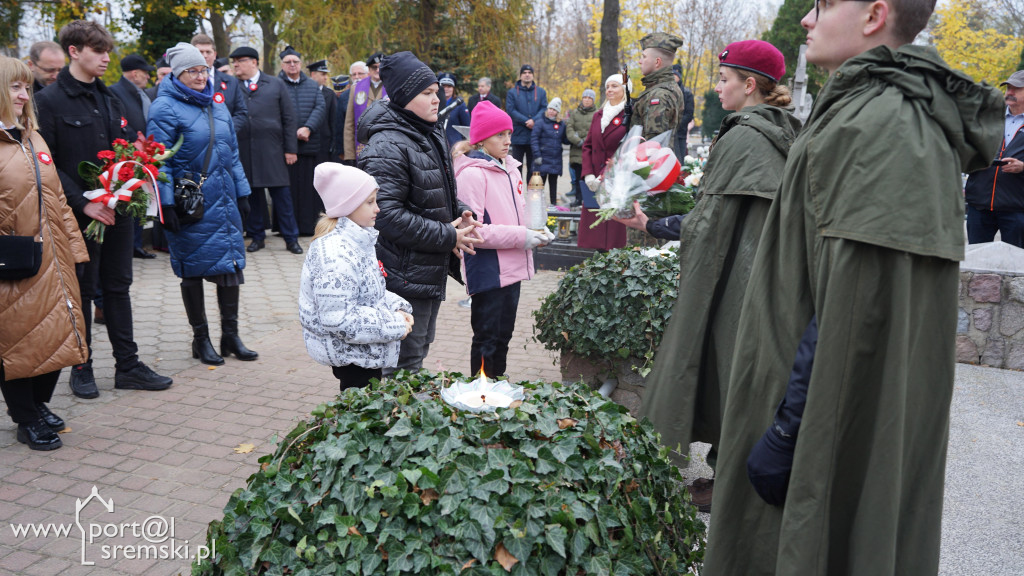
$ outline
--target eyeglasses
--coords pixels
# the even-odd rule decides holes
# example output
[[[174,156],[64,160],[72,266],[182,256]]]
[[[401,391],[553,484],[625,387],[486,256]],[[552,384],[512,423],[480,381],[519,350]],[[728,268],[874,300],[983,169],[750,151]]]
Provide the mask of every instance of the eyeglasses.
[[[205,68],[193,69],[188,69],[183,72],[187,73],[192,79],[194,79],[205,76],[208,77],[209,75],[209,69]]]
[[[815,0],[815,15],[816,19],[817,19],[822,9],[827,9],[831,7],[835,4],[845,0]],[[871,2],[875,0],[849,0],[852,1],[867,2]]]
[[[48,68],[42,66],[37,63],[32,63],[37,69],[46,74],[52,74],[60,71],[61,67]]]
[[[295,59],[293,60],[286,60],[281,62],[285,65],[298,65],[302,62],[299,60]]]

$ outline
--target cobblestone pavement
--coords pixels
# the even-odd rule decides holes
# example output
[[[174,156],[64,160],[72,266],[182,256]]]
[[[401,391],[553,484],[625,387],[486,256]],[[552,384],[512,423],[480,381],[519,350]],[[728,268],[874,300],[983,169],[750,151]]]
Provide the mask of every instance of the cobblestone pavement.
[[[241,329],[245,343],[261,354],[257,362],[231,360],[214,370],[190,358],[191,335],[166,253],[150,261],[136,260],[133,294],[136,334],[143,360],[159,372],[175,377],[175,385],[163,393],[113,390],[113,363],[103,327],[95,333],[96,371],[101,397],[84,401],[69,394],[66,371],[50,405],[71,427],[62,437],[65,447],[51,452],[33,452],[14,440],[14,424],[0,421],[0,576],[25,574],[168,575],[188,572],[190,563],[182,554],[196,555],[209,521],[220,518],[229,496],[258,468],[257,458],[273,449],[275,436],[288,432],[317,404],[335,396],[338,387],[329,369],[311,361],[305,351],[297,318],[296,290],[303,257],[287,253],[280,238],[270,237],[266,249],[249,257],[242,294]],[[1024,558],[1020,545],[1024,455],[1024,376],[1016,372],[960,366],[954,400],[943,538],[942,575],[1019,575]],[[559,379],[554,355],[530,340],[533,310],[541,297],[554,289],[561,273],[542,272],[524,285],[517,328],[510,352],[510,374],[517,379]],[[451,281],[426,367],[469,371],[469,310],[456,305],[465,296],[460,286]],[[150,544],[139,532],[144,528],[155,543],[169,546],[170,559],[131,559],[131,548],[112,548]],[[69,536],[15,535],[13,525],[25,528],[68,527]],[[207,307],[215,342],[219,332],[213,286],[207,287]],[[88,504],[78,518],[87,534],[85,545],[75,521],[78,499]],[[173,523],[173,539],[160,537],[160,518]],[[113,510],[89,499],[93,486]],[[687,476],[704,474],[699,456]],[[252,452],[236,454],[234,447],[253,443]]]

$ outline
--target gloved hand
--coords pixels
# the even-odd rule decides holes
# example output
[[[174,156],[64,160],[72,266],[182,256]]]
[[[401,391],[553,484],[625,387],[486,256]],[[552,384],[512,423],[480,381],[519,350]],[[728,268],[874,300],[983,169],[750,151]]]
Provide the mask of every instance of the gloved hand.
[[[532,250],[540,246],[546,245],[548,242],[548,238],[546,233],[533,230],[527,228],[525,238],[525,249]]]
[[[163,217],[163,228],[173,233],[179,233],[181,228],[180,222],[176,213],[174,205],[163,205],[161,206]]]
[[[598,177],[594,175],[588,175],[584,178],[584,182],[591,191],[595,191],[599,185],[600,181]]]
[[[237,201],[238,208],[243,224],[247,219],[249,215],[251,210],[249,202],[247,197],[240,197]]]
[[[538,156],[538,157],[535,158],[535,166],[539,166],[543,164],[543,158]]]
[[[756,492],[766,503],[776,506],[782,506],[785,501],[792,468],[796,443],[796,437],[783,437],[773,424],[766,431],[752,450],[747,460],[747,467],[748,477]]]
[[[555,233],[548,228],[544,228],[542,231],[546,236],[546,240],[545,244],[548,244],[553,241],[556,237]]]

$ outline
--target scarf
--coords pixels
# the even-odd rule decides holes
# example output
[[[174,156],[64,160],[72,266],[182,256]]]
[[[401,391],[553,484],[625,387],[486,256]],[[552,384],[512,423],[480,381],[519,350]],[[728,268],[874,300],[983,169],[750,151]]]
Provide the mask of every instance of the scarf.
[[[601,130],[602,134],[615,116],[616,117],[624,108],[626,99],[624,98],[618,105],[611,105],[610,101],[606,100],[602,109]]]
[[[181,82],[178,78],[171,75],[172,84],[197,105],[201,107],[209,106],[212,102],[213,92],[213,86],[211,82],[206,82],[203,92],[198,92],[190,88]]]

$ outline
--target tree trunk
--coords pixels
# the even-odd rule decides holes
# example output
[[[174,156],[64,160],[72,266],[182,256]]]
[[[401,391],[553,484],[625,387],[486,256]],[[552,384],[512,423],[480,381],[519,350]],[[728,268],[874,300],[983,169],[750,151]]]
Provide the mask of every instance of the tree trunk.
[[[416,55],[422,62],[432,62],[432,46],[435,36],[438,5],[437,0],[421,0],[419,10],[421,33],[419,51]]]
[[[227,30],[226,21],[223,13],[211,9],[209,20],[211,24],[215,46],[218,57],[227,57],[230,53],[230,39]]]
[[[262,17],[259,22],[263,37],[263,53],[262,70],[267,73],[272,75],[276,75],[276,51],[279,39],[276,30],[276,18]]]
[[[619,36],[618,32],[620,12],[620,0],[605,0],[601,25],[601,40],[599,53],[602,75],[602,81],[612,75],[620,72],[619,67]]]

